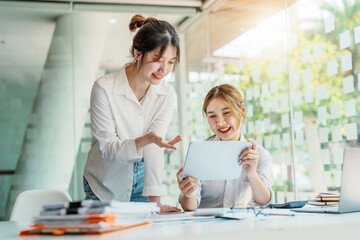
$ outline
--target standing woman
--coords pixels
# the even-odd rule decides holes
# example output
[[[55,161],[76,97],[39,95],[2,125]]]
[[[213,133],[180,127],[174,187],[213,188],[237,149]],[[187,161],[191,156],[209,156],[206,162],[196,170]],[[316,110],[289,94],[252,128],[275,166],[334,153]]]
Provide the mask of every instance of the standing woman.
[[[164,147],[176,150],[175,144],[181,140],[180,135],[169,141],[164,140],[171,117],[172,111],[175,106],[176,96],[174,89],[162,79],[173,70],[175,65],[180,59],[179,39],[174,27],[167,22],[153,18],[145,18],[140,15],[135,15],[131,20],[129,27],[131,33],[140,28],[134,37],[131,51],[134,61],[127,64],[120,70],[104,76],[94,82],[91,95],[91,125],[93,137],[92,142],[84,172],[84,190],[86,194],[86,199],[91,199],[127,201],[147,201],[156,202],[162,211],[178,211],[178,208],[160,204],[160,199],[164,165]]]

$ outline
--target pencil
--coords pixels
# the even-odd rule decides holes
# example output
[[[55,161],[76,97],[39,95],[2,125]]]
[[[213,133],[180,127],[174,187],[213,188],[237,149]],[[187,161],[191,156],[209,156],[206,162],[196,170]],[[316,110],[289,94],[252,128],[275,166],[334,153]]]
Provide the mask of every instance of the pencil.
[[[270,214],[266,214],[268,215],[283,216],[295,216],[295,214],[280,213],[268,213]]]

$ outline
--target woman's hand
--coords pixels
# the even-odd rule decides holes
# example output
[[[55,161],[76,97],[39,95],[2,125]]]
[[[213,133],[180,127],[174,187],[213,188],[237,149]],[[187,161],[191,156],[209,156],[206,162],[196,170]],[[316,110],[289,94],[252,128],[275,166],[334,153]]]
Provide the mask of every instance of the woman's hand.
[[[170,148],[171,149],[176,150],[175,144],[182,140],[181,136],[179,135],[178,135],[174,138],[169,141],[166,141],[156,133],[151,131],[147,134],[147,136],[151,143],[153,143],[159,146],[160,147]]]
[[[160,208],[160,212],[180,212],[181,210],[181,209],[169,205],[165,205],[161,204],[160,200],[160,196],[149,196],[149,202],[156,202],[159,208]]]
[[[160,208],[160,212],[181,212],[181,208],[180,210],[179,208],[168,205],[158,204],[158,205]]]
[[[199,182],[200,181],[196,179],[191,177],[187,177],[184,179],[182,179],[182,173],[184,172],[184,168],[183,167],[178,171],[177,176],[177,180],[179,188],[183,194],[184,196],[184,197],[192,199],[192,198],[196,198],[198,185],[197,185]]]
[[[252,146],[242,151],[240,155],[239,156],[240,161],[241,159],[240,166],[243,166],[243,168],[248,177],[252,175],[256,174],[256,171],[259,159],[259,153],[260,152],[256,151],[257,144],[254,140],[248,139],[248,140],[252,145]]]
[[[149,144],[153,143],[159,146],[160,147],[170,148],[174,150],[176,150],[175,144],[182,140],[181,136],[179,135],[169,141],[166,141],[156,133],[152,131],[149,132],[149,133],[135,139],[136,150],[138,150],[144,147]]]

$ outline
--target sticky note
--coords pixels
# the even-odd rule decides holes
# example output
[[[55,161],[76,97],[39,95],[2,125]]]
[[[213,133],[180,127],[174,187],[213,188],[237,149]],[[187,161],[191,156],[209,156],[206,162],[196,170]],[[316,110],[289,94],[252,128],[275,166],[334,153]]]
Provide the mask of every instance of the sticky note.
[[[294,113],[294,118],[296,127],[297,126],[301,126],[303,123],[303,113],[302,111],[298,111]]]
[[[312,81],[312,73],[310,68],[308,68],[303,70],[302,71],[303,79],[303,83],[306,84],[311,83]]]
[[[339,37],[340,41],[340,49],[342,49],[350,47],[350,31],[347,31],[340,33]]]
[[[327,61],[327,72],[329,76],[332,76],[337,74],[338,72],[338,64],[336,59],[332,59],[332,60]]]
[[[321,127],[323,128],[319,128],[319,139],[320,143],[325,143],[329,142],[329,128],[325,127]]]
[[[354,28],[354,43],[356,44],[360,42],[360,25],[355,27]]]
[[[288,133],[284,133],[283,132],[282,137],[283,146],[286,147],[290,146],[290,134]]]
[[[334,175],[335,185],[336,187],[340,187],[341,185],[341,178],[342,176],[341,171],[337,170],[335,172],[334,170]]]
[[[309,145],[314,145],[316,142],[316,134],[315,129],[308,129],[306,132],[306,136],[308,146]]]
[[[293,100],[294,106],[296,106],[302,105],[302,93],[301,91],[297,91],[293,93],[294,101]]]
[[[273,76],[276,75],[277,71],[277,67],[275,62],[271,62],[269,65],[268,70],[268,74],[269,76]]]
[[[342,141],[342,136],[341,125],[334,125],[336,126],[332,126],[332,141]]]
[[[248,117],[252,117],[253,115],[253,105],[252,104],[248,104],[246,110],[247,110],[246,113],[247,118]]]
[[[304,152],[300,150],[295,150],[295,163],[301,164],[305,164],[306,163],[305,156]]]
[[[287,95],[282,95],[280,100],[281,104],[281,106],[282,110],[287,111],[289,110],[288,97]]]
[[[317,87],[317,100],[319,101],[324,99],[328,97],[327,95],[326,86],[327,85],[323,84],[318,86]]]
[[[321,41],[320,43],[315,44],[313,49],[313,53],[314,59],[322,58],[323,56],[323,49]]]
[[[258,133],[263,133],[264,131],[264,125],[262,120],[256,120],[255,123],[255,127]]]
[[[297,33],[292,33],[290,34],[289,35],[289,47],[291,50],[298,46],[298,38]]]
[[[275,148],[280,149],[281,145],[280,147],[281,140],[280,142],[280,135],[278,134],[274,134],[273,137],[273,144]]]
[[[309,164],[315,165],[317,162],[317,154],[315,150],[309,150],[308,153],[308,160]]]
[[[266,96],[264,97],[269,96],[270,96],[269,88],[268,83],[263,83],[261,86],[261,91],[262,89],[261,93],[262,91],[262,96]]]
[[[254,122],[253,121],[249,121],[247,124],[247,133],[249,134],[253,134],[254,130]]]
[[[330,107],[331,113],[331,119],[339,119],[341,115],[340,110],[340,104],[338,103],[333,103],[335,104],[331,104],[331,109]]]
[[[292,72],[291,75],[292,87],[293,89],[298,87],[300,84],[300,76],[299,72]]]
[[[240,126],[240,130],[242,134],[247,135],[247,133],[246,124],[241,124]],[[167,133],[170,135],[170,132]]]
[[[355,100],[353,99],[351,100],[349,100],[344,102],[345,108],[345,117],[351,117],[356,115],[355,104]]]
[[[346,134],[347,141],[352,140],[357,140],[358,138],[357,124],[355,123],[349,123],[351,124],[346,124],[344,127]]]
[[[260,89],[258,85],[255,85],[253,88],[253,97],[254,99],[258,99],[260,95]]]
[[[327,110],[326,106],[322,106],[318,107],[318,120],[321,121],[326,121],[327,119]]]
[[[271,147],[271,136],[265,136],[264,139],[264,146],[266,149],[270,149]]]
[[[308,48],[304,49],[302,51],[302,63],[305,63],[310,62],[310,49]]]
[[[261,136],[257,136],[256,139],[256,141],[257,145],[262,146],[263,146],[263,138]]]
[[[333,31],[335,28],[335,20],[334,15],[330,14],[325,20],[324,27],[325,25],[325,33],[329,33]]]
[[[323,179],[325,184],[323,184],[327,187],[331,187],[333,186],[331,178],[331,173],[329,172],[324,172],[323,175]]]
[[[259,82],[260,80],[260,69],[254,69],[253,72],[253,81],[255,82]]]
[[[283,158],[286,165],[290,166],[292,163],[291,158],[292,160],[292,155],[291,157],[290,152],[284,152],[282,153],[283,157],[281,158]]]
[[[283,58],[279,60],[279,70],[280,72],[284,72],[286,69],[286,60],[287,59]]]
[[[270,112],[270,105],[269,101],[267,101],[263,100],[262,102],[261,100],[261,104],[263,111],[263,113],[266,114]]]
[[[282,114],[281,117],[282,127],[284,128],[288,128],[290,126],[289,121],[289,115],[287,112],[286,114]]]
[[[342,148],[334,148],[333,153],[333,157],[335,165],[336,164],[341,164],[343,163],[343,159],[344,149]]]
[[[349,93],[354,92],[354,79],[353,75],[350,75],[350,76],[343,78],[343,88],[344,94],[348,94]]]
[[[353,66],[352,68],[352,55],[350,54],[348,54],[341,57],[341,66],[342,72],[350,70],[352,70]]]
[[[314,99],[313,94],[313,90],[312,88],[308,88],[304,90],[304,96],[305,100],[304,98],[305,103],[312,103]]]
[[[265,118],[264,120],[264,124],[265,132],[271,132],[271,129],[270,118]]]
[[[278,80],[274,80],[270,82],[270,92],[273,93],[277,93],[278,92],[277,81]]]
[[[253,97],[252,92],[252,88],[248,87],[246,90],[246,98],[248,101],[252,100]]]
[[[329,149],[321,149],[320,153],[322,162],[322,164],[329,164],[330,162],[330,153]]]
[[[278,98],[274,97],[271,99],[271,108],[273,112],[277,112],[279,109],[279,102]]]
[[[304,144],[304,134],[303,130],[299,130],[295,131],[295,144],[298,146],[300,146]]]
[[[244,68],[244,60],[243,59],[239,59],[237,64],[239,72],[240,70],[241,72]]]

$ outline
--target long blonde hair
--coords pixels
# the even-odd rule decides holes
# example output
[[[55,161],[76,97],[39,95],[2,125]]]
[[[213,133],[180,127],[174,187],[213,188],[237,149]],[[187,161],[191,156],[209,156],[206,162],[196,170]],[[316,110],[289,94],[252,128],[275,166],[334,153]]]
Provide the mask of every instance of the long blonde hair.
[[[221,84],[223,85],[216,86],[211,89],[210,90],[207,94],[204,100],[203,107],[203,112],[206,116],[207,112],[206,111],[208,106],[211,101],[212,100],[217,98],[223,100],[231,112],[235,114],[238,118],[239,122],[244,123],[246,114],[242,109],[243,100],[242,96],[240,92],[237,88],[232,85],[228,84]],[[213,136],[209,138],[210,140]]]

